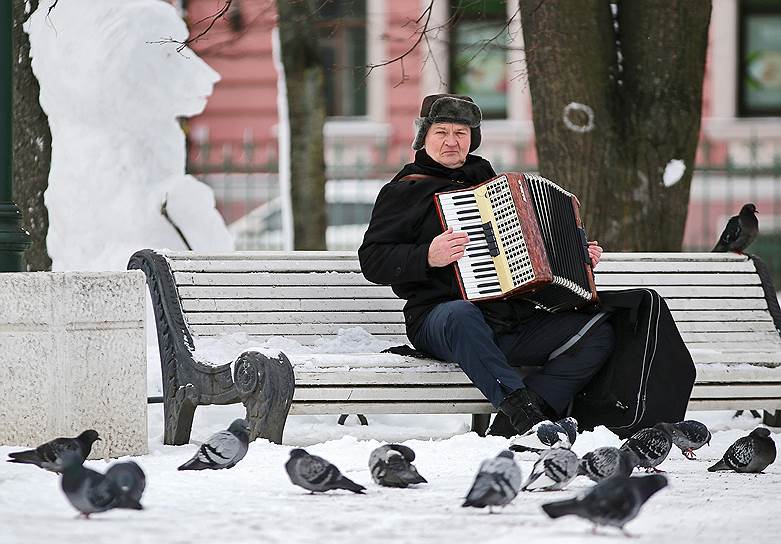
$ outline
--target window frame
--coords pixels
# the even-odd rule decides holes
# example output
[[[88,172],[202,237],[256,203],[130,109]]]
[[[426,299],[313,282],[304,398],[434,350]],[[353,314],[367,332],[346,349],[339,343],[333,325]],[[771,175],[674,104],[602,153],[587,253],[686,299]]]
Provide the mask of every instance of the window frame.
[[[738,0],[737,32],[738,46],[736,84],[736,116],[742,118],[774,117],[781,116],[781,100],[777,107],[749,107],[746,103],[746,96],[744,78],[747,66],[746,59],[746,53],[747,17],[753,15],[772,15],[781,16],[781,4],[775,5],[766,4],[762,5],[744,1]]]

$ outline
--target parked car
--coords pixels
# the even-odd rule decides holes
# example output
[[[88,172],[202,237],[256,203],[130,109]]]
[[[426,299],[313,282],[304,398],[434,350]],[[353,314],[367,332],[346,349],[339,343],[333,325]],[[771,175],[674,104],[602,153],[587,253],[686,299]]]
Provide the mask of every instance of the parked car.
[[[331,250],[354,250],[359,247],[371,216],[371,212],[378,193],[385,180],[329,180],[326,184],[326,208],[328,225],[326,232],[326,247]],[[281,200],[278,196],[255,208],[248,214],[227,226],[234,236],[236,250],[279,250],[283,248],[282,216]]]

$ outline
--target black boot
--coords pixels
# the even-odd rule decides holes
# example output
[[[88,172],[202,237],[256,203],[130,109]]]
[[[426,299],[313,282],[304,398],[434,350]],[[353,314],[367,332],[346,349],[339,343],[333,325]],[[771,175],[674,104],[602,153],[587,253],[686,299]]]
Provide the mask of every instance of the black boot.
[[[536,424],[547,419],[543,413],[537,401],[537,395],[526,388],[522,388],[516,390],[507,396],[499,406],[499,410],[507,416],[516,434],[522,435],[530,429]]]

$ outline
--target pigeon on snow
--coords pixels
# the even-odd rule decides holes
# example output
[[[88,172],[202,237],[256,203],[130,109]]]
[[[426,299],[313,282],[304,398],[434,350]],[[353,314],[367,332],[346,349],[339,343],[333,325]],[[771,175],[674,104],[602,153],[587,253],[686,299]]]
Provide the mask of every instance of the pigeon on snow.
[[[145,482],[141,469],[129,471],[125,468],[116,469],[112,473],[112,466],[105,475],[85,467],[79,455],[74,452],[67,452],[62,456],[63,466],[61,487],[68,501],[87,519],[91,514],[118,508],[141,510],[143,508],[139,501]],[[129,462],[119,464],[126,465],[135,463]]]
[[[522,480],[521,468],[515,460],[513,452],[506,450],[499,453],[497,457],[485,460],[481,464],[472,486],[468,493],[462,506],[481,508],[488,506],[490,512],[494,506],[504,506],[510,503],[518,494]]]
[[[415,452],[409,447],[397,444],[387,444],[379,447],[372,451],[369,460],[369,468],[373,479],[377,484],[389,487],[398,487],[405,488],[410,484],[427,483],[427,480],[420,475],[414,465],[410,464],[415,460]]]
[[[693,451],[709,443],[711,438],[711,434],[706,425],[695,420],[686,420],[674,424],[666,423],[662,424],[671,436],[674,445],[678,447],[686,458],[692,460],[697,458]]]
[[[607,525],[619,528],[626,533],[623,526],[636,517],[644,503],[655,493],[667,485],[667,478],[663,475],[656,474],[652,475],[625,478],[619,477],[606,479],[600,482],[584,495],[576,498],[548,503],[541,506],[549,517],[556,518],[567,515],[575,515],[589,520],[597,526],[602,525]]]
[[[649,472],[654,471],[659,471],[655,468],[666,459],[672,447],[672,437],[666,429],[663,423],[658,423],[652,428],[645,428],[636,432],[621,445],[620,449],[624,451],[628,451],[632,453],[636,456],[637,467],[644,468]]]
[[[303,449],[297,448],[290,451],[290,459],[285,463],[285,468],[293,484],[303,487],[313,493],[339,489],[343,489],[359,494],[363,494],[365,488],[341,474],[337,467],[319,456],[311,455]]]
[[[571,416],[555,422],[547,420],[538,423],[523,435],[513,438],[510,447],[511,451],[541,451],[555,446],[569,448],[575,442],[577,435],[577,421]]]
[[[752,243],[757,236],[758,232],[758,220],[755,214],[758,212],[754,203],[747,203],[741,209],[738,215],[731,217],[712,252],[723,252],[732,251],[742,254],[747,247]]]
[[[729,447],[720,461],[707,469],[712,472],[726,470],[732,470],[743,473],[758,473],[774,462],[776,457],[776,446],[767,428],[760,427],[755,429],[747,436],[740,438]]]
[[[110,466],[105,475],[106,480],[111,482],[127,497],[136,502],[140,502],[141,497],[145,489],[146,483],[146,479],[145,474],[139,465],[133,461],[117,462]]]
[[[636,458],[632,452],[628,451],[623,451],[618,448],[612,447],[601,447],[583,455],[579,462],[578,475],[584,475],[596,482],[603,480],[610,477],[629,477],[634,470]]]
[[[84,461],[90,453],[93,443],[100,439],[96,431],[91,429],[83,432],[74,438],[57,438],[43,444],[34,449],[10,453],[8,462],[32,464],[49,471],[57,473],[62,473],[62,457],[65,452],[73,452]]]
[[[543,451],[533,467],[532,471],[522,489],[531,491],[538,490],[562,490],[578,475],[578,456],[568,448],[556,447]]]
[[[227,469],[234,466],[247,454],[249,441],[249,423],[245,420],[240,418],[233,421],[227,430],[220,431],[210,436],[198,449],[194,456],[177,469],[181,470]]]

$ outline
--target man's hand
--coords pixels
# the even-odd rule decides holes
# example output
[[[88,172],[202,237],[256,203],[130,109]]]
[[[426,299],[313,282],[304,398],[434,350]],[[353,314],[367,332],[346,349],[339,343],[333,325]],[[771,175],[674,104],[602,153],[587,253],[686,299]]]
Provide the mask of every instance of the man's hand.
[[[433,239],[428,250],[428,264],[432,267],[443,267],[454,262],[464,255],[465,246],[469,241],[468,235],[462,231],[454,232],[451,226],[446,231]]]
[[[590,258],[592,262],[592,267],[596,267],[600,260],[603,252],[603,247],[599,246],[598,241],[588,241],[588,251]]]

